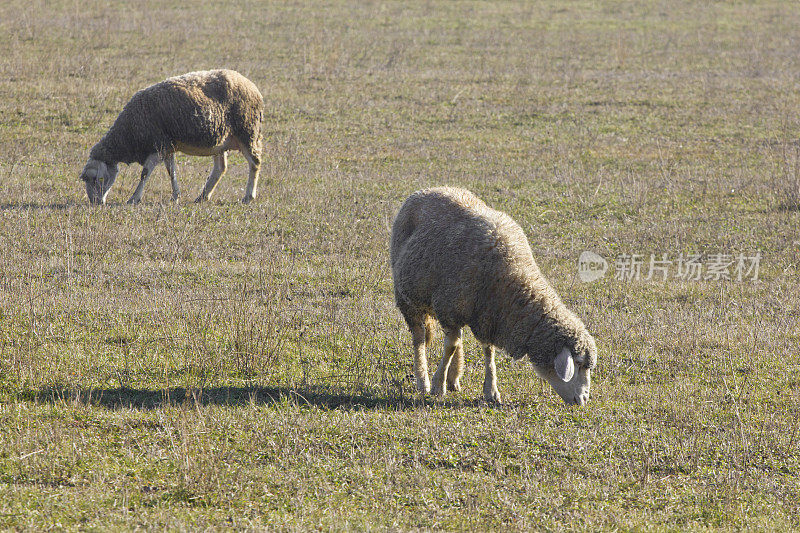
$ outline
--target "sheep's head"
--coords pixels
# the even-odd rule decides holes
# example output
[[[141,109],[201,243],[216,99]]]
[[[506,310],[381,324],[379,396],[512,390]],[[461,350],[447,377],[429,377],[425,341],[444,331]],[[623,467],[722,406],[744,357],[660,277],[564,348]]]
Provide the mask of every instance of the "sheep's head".
[[[104,204],[107,195],[116,178],[118,172],[118,168],[116,164],[108,164],[102,161],[95,159],[89,159],[84,168],[80,177],[85,183],[87,195],[92,205]]]
[[[555,355],[552,361],[552,367],[547,368],[535,367],[537,373],[548,382],[567,405],[583,405],[588,401],[591,382],[591,370],[596,366],[597,350],[593,337],[584,331],[574,343],[568,342],[563,345]]]

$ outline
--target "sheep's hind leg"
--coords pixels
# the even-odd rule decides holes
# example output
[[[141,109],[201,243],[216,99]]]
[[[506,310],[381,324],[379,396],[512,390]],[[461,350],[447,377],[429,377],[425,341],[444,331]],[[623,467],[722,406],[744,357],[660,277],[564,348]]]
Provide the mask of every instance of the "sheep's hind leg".
[[[483,391],[484,389],[484,396],[487,402],[497,404],[503,403],[497,387],[496,370],[494,355],[495,350],[492,345],[484,345],[485,363],[485,377]]]
[[[430,341],[430,334],[426,320],[414,321],[411,326],[412,340],[414,347],[414,369],[416,380],[416,386],[419,391],[427,394],[430,390],[431,385],[429,379],[427,365],[426,348]]]
[[[459,365],[459,361],[452,361],[453,357],[457,352],[461,354],[461,365],[463,365],[463,354],[461,334],[461,328],[448,329],[445,330],[445,338],[443,356],[437,369],[433,377],[432,395],[438,396],[442,396],[446,393],[445,380],[447,378],[449,386],[451,372],[460,374],[457,368]],[[456,386],[458,386],[458,378],[455,378]]]
[[[242,153],[249,165],[249,176],[244,197],[242,201],[246,205],[256,198],[260,166],[260,156],[258,152],[245,149],[242,149]]]
[[[195,201],[198,203],[208,200],[211,196],[217,184],[227,168],[227,152],[223,152],[220,154],[213,156],[214,165],[201,194]]]
[[[447,376],[447,384],[448,390],[455,391],[461,391],[460,378],[463,374],[464,366],[464,359],[463,342],[461,334],[461,329],[458,332],[458,338],[455,344],[455,350],[448,369]]]
[[[157,153],[153,153],[147,157],[143,166],[139,183],[133,194],[127,203],[130,204],[136,204],[140,203],[146,183],[151,173],[162,160],[161,156]]]
[[[164,161],[165,166],[170,177],[172,189],[172,201],[177,202],[180,196],[180,191],[179,186],[177,181],[175,157],[174,153],[170,153],[172,154],[167,155]]]

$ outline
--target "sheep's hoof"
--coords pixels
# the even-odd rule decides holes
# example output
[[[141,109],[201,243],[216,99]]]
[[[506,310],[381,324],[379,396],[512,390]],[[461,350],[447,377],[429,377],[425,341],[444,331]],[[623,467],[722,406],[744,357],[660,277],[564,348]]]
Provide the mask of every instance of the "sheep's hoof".
[[[242,201],[242,203],[246,205],[252,202],[255,198],[254,196],[245,196]]]
[[[461,390],[461,388],[460,383],[458,379],[455,380],[447,383],[448,390],[457,392]]]
[[[437,384],[435,384],[431,390],[431,396],[432,396],[440,398],[444,397],[445,393],[445,388]]]
[[[485,399],[488,404],[497,406],[502,405],[502,399],[500,393],[497,391],[492,391],[494,392],[485,394]]]
[[[198,204],[203,202],[207,200],[203,195],[201,195],[193,202]]]
[[[426,377],[425,379],[417,378],[416,381],[416,386],[417,390],[425,394],[428,394],[431,388],[429,379]]]
[[[136,205],[140,203],[140,200],[134,198],[130,198],[126,203],[128,205]]]

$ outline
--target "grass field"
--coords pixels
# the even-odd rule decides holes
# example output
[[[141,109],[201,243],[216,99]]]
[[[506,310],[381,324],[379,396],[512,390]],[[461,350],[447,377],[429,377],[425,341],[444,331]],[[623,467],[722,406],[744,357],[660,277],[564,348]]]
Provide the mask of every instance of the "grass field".
[[[782,530],[800,527],[800,141],[800,10],[788,2],[350,2],[101,2],[8,0],[0,5],[0,529],[533,530]],[[444,184],[466,187],[522,224],[542,271],[596,337],[600,352],[589,405],[570,409],[524,365],[499,358],[499,383],[506,405],[493,409],[481,401],[483,362],[477,342],[466,333],[467,367],[463,391],[435,401],[413,391],[411,338],[393,302],[387,238],[393,215],[406,195],[420,188]],[[266,99],[265,152],[258,201],[241,206],[247,164],[237,152],[211,203],[192,205],[212,165],[209,158],[178,157],[182,202],[172,205],[166,171],[157,169],[138,208],[124,205],[138,181],[139,166],[124,168],[104,207],[90,208],[78,175],[90,151],[134,91],[171,75],[213,67],[235,68],[257,83]],[[626,254],[675,258],[695,254],[760,255],[758,280],[681,280],[672,269],[667,279],[616,280],[613,262]],[[582,284],[576,262],[586,249],[613,263],[604,279]],[[441,333],[431,363],[438,363]]]

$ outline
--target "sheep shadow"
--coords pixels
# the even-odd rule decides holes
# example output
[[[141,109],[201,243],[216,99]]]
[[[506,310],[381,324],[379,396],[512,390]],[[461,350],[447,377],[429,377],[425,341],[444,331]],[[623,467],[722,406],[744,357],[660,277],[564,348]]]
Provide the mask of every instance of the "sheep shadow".
[[[85,204],[74,202],[67,202],[51,204],[41,204],[33,202],[9,202],[5,203],[0,203],[0,211],[21,211],[25,210],[40,211],[62,211],[83,206]]]
[[[106,408],[110,410],[130,409],[147,411],[172,406],[206,406],[210,405],[240,407],[251,405],[271,406],[286,402],[328,410],[385,410],[404,411],[435,406],[449,408],[460,408],[487,405],[483,400],[462,399],[457,397],[441,400],[406,395],[382,396],[365,393],[354,394],[329,388],[252,387],[225,387],[191,388],[176,387],[157,390],[126,388],[79,389],[64,387],[49,387],[41,389],[23,391],[18,396],[21,400],[40,403],[68,403]]]
[[[800,212],[800,203],[782,202],[777,207],[777,212],[789,213]]]

